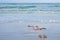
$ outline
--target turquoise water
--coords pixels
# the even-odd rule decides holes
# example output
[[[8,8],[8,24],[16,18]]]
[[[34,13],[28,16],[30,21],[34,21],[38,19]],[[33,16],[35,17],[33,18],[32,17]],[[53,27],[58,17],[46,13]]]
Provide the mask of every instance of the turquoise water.
[[[46,4],[48,3],[45,4],[35,4],[37,3],[33,4],[32,3],[30,4],[31,3],[25,4],[21,3],[23,4],[18,4],[14,3],[16,4],[0,4],[0,40],[42,40],[42,39],[38,37],[38,35],[43,34],[44,34],[48,37],[44,39],[43,40],[60,40],[60,31],[59,33],[60,29],[60,7],[59,3],[54,3],[56,4],[52,3],[54,4],[50,3]],[[48,29],[45,30],[33,30],[32,28],[26,27],[29,25],[38,25],[40,27],[44,27]]]
[[[30,11],[29,9],[31,9],[32,11],[35,11],[36,10],[36,11],[60,11],[60,3],[15,3],[15,4],[14,3],[2,3],[0,4],[0,9],[17,9],[21,11],[21,10],[28,9]],[[20,9],[22,9],[20,10]],[[26,10],[25,10],[26,11]]]

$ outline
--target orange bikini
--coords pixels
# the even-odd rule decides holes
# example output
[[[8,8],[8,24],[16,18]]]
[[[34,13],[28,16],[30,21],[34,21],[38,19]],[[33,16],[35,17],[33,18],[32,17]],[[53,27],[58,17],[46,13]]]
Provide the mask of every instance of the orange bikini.
[[[43,30],[44,28],[33,27],[34,30]]]

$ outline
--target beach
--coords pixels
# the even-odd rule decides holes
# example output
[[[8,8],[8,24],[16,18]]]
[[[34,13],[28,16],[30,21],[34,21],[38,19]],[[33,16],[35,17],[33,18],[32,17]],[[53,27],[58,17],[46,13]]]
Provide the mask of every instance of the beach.
[[[41,5],[40,4],[37,5],[37,8],[34,7],[34,8],[31,8],[31,6],[30,7],[28,6],[29,8],[26,8],[26,5],[24,5],[25,6],[25,8],[22,9],[19,9],[19,8],[7,8],[5,6],[7,6],[7,5],[3,6],[0,4],[1,6],[0,7],[5,7],[5,8],[0,9],[0,40],[60,40],[60,32],[59,31],[60,31],[60,18],[59,17],[60,17],[60,13],[59,10],[60,10],[60,7],[54,7],[53,6],[50,8],[51,4],[46,7],[46,4],[44,4],[45,5],[45,7],[44,6],[43,7],[41,5],[43,5],[41,4]],[[33,29],[28,27],[28,25],[36,25],[40,27],[43,27],[46,28],[46,30],[34,30]],[[38,35],[43,34],[47,36],[47,38],[44,38],[42,39],[38,37]],[[52,5],[55,5],[55,4],[52,4]],[[17,7],[20,5],[17,5]],[[35,5],[34,3],[33,5]],[[9,4],[8,6],[10,6]],[[40,9],[42,9],[40,10]],[[31,4],[30,4],[31,5]],[[57,5],[57,4],[56,4]],[[12,6],[12,5],[11,6]],[[40,6],[39,5],[40,5]],[[42,8],[41,8],[42,7]],[[26,9],[25,8],[26,8]],[[40,9],[39,9],[40,8]],[[55,9],[55,10],[54,10]]]

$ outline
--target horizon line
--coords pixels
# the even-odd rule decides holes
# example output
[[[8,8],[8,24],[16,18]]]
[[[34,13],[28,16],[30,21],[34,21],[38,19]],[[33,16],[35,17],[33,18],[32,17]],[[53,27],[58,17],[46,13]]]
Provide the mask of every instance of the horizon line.
[[[22,3],[23,3],[23,2],[22,1]],[[26,3],[27,3],[27,2],[26,1]]]

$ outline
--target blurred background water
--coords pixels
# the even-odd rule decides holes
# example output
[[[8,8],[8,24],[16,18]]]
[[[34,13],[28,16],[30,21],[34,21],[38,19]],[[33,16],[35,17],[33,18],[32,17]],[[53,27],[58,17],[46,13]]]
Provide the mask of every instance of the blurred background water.
[[[44,40],[60,40],[60,31],[59,33],[60,29],[60,4],[59,6],[60,3],[0,3],[0,40],[42,40],[42,39],[38,37],[38,35],[43,34],[44,34],[48,37],[45,39]],[[38,25],[36,26],[47,28],[46,30],[34,30],[31,28],[26,27],[29,25]]]

